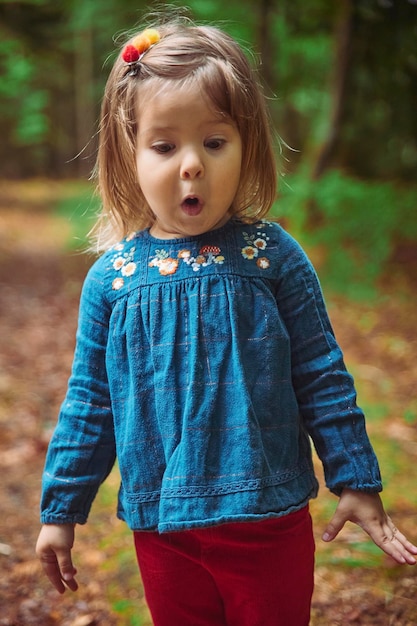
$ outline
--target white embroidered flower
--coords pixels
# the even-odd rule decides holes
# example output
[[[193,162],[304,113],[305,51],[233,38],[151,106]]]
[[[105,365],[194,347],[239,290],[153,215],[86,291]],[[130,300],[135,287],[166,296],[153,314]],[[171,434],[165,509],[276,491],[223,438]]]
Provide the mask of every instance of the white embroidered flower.
[[[251,245],[245,246],[247,247],[242,248],[241,252],[244,258],[251,260],[257,257],[258,255],[258,249]]]
[[[123,257],[119,256],[113,262],[113,268],[117,271],[118,271],[122,268],[125,263],[125,259]]]
[[[136,263],[133,262],[129,262],[129,263],[123,266],[121,271],[122,275],[128,277],[133,275],[136,270]]]
[[[191,254],[191,251],[187,249],[183,249],[178,252],[178,258],[183,259],[184,261],[190,258]]]
[[[124,285],[124,279],[120,277],[117,278],[112,281],[112,288],[113,290],[117,290],[121,289]]]
[[[254,246],[259,249],[261,250],[265,250],[267,246],[267,244],[265,240],[261,238],[257,238],[254,242]]]

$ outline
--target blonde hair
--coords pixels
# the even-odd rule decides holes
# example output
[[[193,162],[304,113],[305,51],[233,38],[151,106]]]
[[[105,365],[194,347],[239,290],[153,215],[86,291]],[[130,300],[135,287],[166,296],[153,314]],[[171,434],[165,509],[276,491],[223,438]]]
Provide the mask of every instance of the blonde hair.
[[[276,197],[276,164],[271,129],[265,98],[257,75],[240,46],[229,35],[212,26],[197,26],[188,20],[178,19],[161,25],[152,24],[160,32],[161,40],[149,49],[140,61],[136,75],[130,75],[128,67],[119,54],[107,81],[101,111],[98,154],[95,173],[98,179],[98,189],[102,202],[101,214],[91,234],[97,249],[105,249],[134,231],[150,227],[154,221],[154,216],[143,195],[137,180],[136,163],[136,143],[138,98],[146,98],[145,86],[148,81],[157,81],[163,86],[166,81],[185,85],[194,81],[207,95],[217,110],[231,119],[236,125],[242,140],[242,160],[240,184],[231,212],[246,222],[255,222],[267,214]]]

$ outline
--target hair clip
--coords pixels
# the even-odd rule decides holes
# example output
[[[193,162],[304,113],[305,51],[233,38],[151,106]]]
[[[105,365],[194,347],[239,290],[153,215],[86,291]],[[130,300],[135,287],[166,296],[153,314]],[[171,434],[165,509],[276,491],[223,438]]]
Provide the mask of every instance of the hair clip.
[[[134,38],[130,43],[126,45],[122,53],[122,59],[130,68],[129,75],[136,75],[138,68],[138,63],[146,52],[155,44],[159,42],[160,38],[159,32],[155,29],[147,29]]]

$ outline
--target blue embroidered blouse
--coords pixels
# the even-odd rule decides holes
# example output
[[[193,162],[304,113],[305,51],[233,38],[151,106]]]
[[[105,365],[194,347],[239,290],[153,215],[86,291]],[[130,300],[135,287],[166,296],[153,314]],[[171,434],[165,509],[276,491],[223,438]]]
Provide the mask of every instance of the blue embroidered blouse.
[[[221,228],[197,237],[169,240],[155,240],[147,230],[136,233],[105,253],[92,267],[83,286],[73,370],[57,424],[48,450],[44,474],[41,519],[43,523],[85,523],[100,483],[108,476],[117,456],[121,478],[117,515],[133,529],[168,531],[284,515],[303,507],[319,488],[313,471],[310,436],[323,463],[327,486],[337,495],[345,487],[366,491],[382,490],[377,461],[366,433],[363,414],[357,406],[353,380],[346,370],[326,312],[316,274],[299,245],[278,224],[264,221],[248,226],[233,219]]]

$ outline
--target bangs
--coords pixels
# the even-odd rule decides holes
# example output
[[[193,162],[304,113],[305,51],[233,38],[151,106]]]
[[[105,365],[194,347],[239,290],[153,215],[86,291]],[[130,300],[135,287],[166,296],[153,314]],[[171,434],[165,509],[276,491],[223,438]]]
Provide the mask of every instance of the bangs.
[[[236,104],[236,90],[232,72],[225,61],[212,58],[207,58],[204,63],[198,65],[190,71],[189,65],[186,72],[183,71],[183,66],[179,66],[176,75],[171,70],[169,78],[157,75],[150,75],[137,83],[137,106],[140,110],[141,103],[174,89],[180,93],[182,89],[186,91],[196,89],[206,96],[209,104],[215,114],[221,118],[233,122],[239,127],[239,120],[241,114]]]

